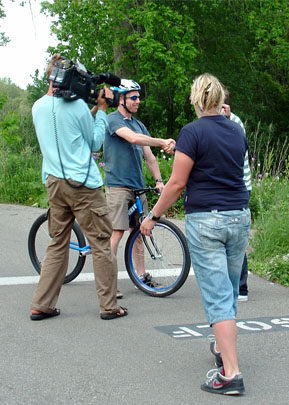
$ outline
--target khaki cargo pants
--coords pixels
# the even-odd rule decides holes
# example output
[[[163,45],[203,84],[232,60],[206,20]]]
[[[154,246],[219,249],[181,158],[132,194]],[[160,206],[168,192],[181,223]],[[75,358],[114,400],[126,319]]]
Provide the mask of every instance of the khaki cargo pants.
[[[101,313],[115,311],[118,307],[116,298],[117,284],[117,269],[116,260],[110,248],[110,238],[112,231],[112,226],[108,214],[108,210],[105,197],[101,187],[96,189],[90,189],[86,187],[72,188],[64,180],[50,175],[47,180],[46,184],[49,201],[49,231],[52,238],[46,252],[41,272],[40,279],[34,294],[31,309],[51,313],[55,307],[66,273],[68,264],[70,236],[74,220],[76,218],[92,249],[93,266],[97,293]],[[80,184],[70,180],[75,185]]]

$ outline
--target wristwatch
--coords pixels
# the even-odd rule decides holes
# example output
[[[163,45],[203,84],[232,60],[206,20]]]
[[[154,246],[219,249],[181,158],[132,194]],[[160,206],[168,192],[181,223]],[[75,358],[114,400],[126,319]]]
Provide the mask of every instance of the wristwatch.
[[[151,210],[148,214],[148,217],[150,220],[157,221],[161,218],[159,217],[154,216],[153,212]]]
[[[156,183],[159,182],[163,182],[163,179],[160,177],[161,178],[157,178],[155,181]]]

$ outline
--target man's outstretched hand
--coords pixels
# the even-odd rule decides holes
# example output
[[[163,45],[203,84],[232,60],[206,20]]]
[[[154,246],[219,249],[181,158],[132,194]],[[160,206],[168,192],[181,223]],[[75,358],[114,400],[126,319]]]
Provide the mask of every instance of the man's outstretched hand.
[[[173,154],[174,152],[175,147],[176,143],[174,139],[169,138],[169,139],[164,140],[165,144],[164,142],[163,150],[168,154]]]

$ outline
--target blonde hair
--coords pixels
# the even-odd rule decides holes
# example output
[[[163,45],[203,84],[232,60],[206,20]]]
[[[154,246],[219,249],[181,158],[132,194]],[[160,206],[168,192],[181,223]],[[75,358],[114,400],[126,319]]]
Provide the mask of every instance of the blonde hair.
[[[50,76],[53,68],[56,64],[57,62],[66,59],[59,54],[54,54],[50,60],[47,66],[46,71],[47,78],[48,80]]]
[[[197,106],[201,112],[205,112],[215,108],[219,110],[224,102],[225,94],[222,85],[218,79],[214,76],[208,73],[205,73],[194,79],[191,88],[190,100],[192,105]]]

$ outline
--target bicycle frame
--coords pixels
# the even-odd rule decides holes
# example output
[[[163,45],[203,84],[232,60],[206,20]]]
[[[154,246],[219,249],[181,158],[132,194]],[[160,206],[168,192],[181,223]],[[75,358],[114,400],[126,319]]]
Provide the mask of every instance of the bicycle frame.
[[[132,205],[128,211],[129,218],[130,217],[137,211],[139,212],[140,216],[143,216],[144,212],[143,210],[143,206],[141,201],[140,196],[136,196],[136,200],[134,204]]]
[[[151,296],[162,297],[170,295],[177,291],[184,283],[190,271],[190,258],[185,238],[181,230],[174,224],[166,219],[162,218],[157,222],[150,236],[142,235],[140,231],[140,224],[143,220],[145,216],[141,195],[147,192],[158,191],[151,187],[149,188],[131,190],[134,194],[134,200],[128,208],[128,215],[130,230],[128,238],[125,244],[124,255],[126,269],[130,278],[139,290]],[[85,263],[86,256],[92,253],[91,246],[87,243],[78,223],[74,222],[72,228],[72,234],[70,240],[69,267],[64,279],[64,284],[68,283],[74,280],[82,270]],[[44,249],[49,241],[49,232],[47,232],[47,213],[39,216],[34,222],[30,230],[28,238],[28,248],[30,259],[36,271],[40,274],[43,257],[45,257]],[[137,214],[137,224],[134,215]]]
[[[85,256],[91,254],[92,252],[90,245],[87,245],[83,247],[79,247],[78,243],[71,241],[70,242],[70,249],[76,250],[79,251],[81,256]]]
[[[153,192],[151,191],[157,192],[157,188],[147,187],[149,188],[131,190],[134,192],[136,200],[135,201],[133,205],[129,208],[128,212],[129,218],[137,212],[140,214],[140,222],[142,221],[144,217],[144,213],[143,206],[140,196],[141,195],[147,192]],[[91,247],[89,244],[83,247],[79,247],[77,243],[71,241],[70,244],[70,249],[71,249],[79,251],[80,256],[84,256],[88,255],[92,253]],[[146,238],[143,237],[143,240],[152,258],[154,256],[150,248],[147,243]],[[160,255],[161,255],[154,243],[153,244],[159,256]]]

